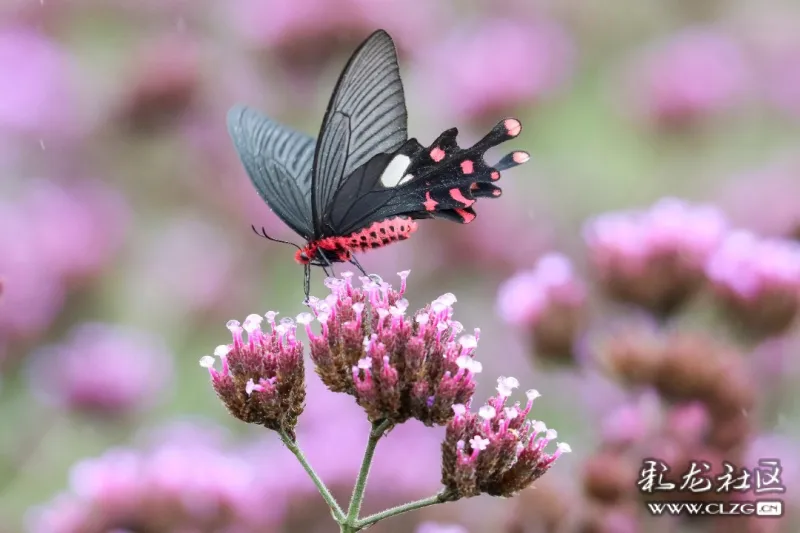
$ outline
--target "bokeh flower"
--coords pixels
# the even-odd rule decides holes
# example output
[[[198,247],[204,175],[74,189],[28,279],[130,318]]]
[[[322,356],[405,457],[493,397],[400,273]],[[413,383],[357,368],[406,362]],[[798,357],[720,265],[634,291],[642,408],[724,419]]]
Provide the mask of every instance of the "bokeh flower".
[[[582,324],[586,301],[586,287],[576,276],[571,261],[561,253],[549,253],[540,258],[534,268],[516,274],[502,284],[498,291],[498,310],[502,318],[508,323],[529,329],[533,336],[534,349],[537,355],[570,360],[574,353],[574,344]]]
[[[519,402],[507,407],[507,401],[519,383],[514,377],[500,377],[498,381],[497,394],[489,399],[476,413],[472,413],[466,405],[457,404],[452,407],[455,415],[447,425],[445,439],[442,445],[442,482],[450,498],[457,499],[471,497],[484,493],[494,496],[510,497],[529,486],[549,469],[561,454],[572,451],[568,444],[561,442],[553,453],[549,454],[544,451],[548,444],[557,437],[557,432],[540,421],[531,421],[526,418],[539,394],[535,389],[525,392],[528,400],[524,409]]]
[[[684,127],[726,111],[743,101],[750,84],[748,65],[740,45],[730,36],[714,28],[693,27],[684,29],[662,41],[654,44],[639,57],[632,68],[632,100],[641,114],[659,126],[669,128]]]
[[[72,467],[69,478],[69,489],[46,504],[30,510],[27,519],[29,533],[103,533],[114,531],[244,531],[256,533],[270,533],[279,521],[284,510],[278,493],[272,494],[255,490],[257,478],[262,475],[246,458],[240,457],[232,446],[218,444],[200,432],[192,438],[184,438],[177,434],[142,448],[122,447],[110,449],[98,457],[83,459]]]
[[[468,530],[463,526],[456,524],[447,524],[435,522],[424,522],[418,526],[414,533],[468,533]]]
[[[434,93],[439,109],[445,109],[455,116],[466,116],[478,121],[496,121],[498,115],[507,114],[518,106],[537,102],[550,96],[564,86],[572,72],[575,53],[573,43],[564,28],[549,19],[490,19],[482,19],[478,25],[460,27],[448,34],[426,52],[419,77]]]
[[[474,376],[482,370],[482,365],[473,358],[480,333],[460,335],[464,327],[452,318],[455,296],[449,293],[441,296],[426,307],[407,317],[408,301],[402,297],[406,289],[407,271],[400,273],[402,283],[397,291],[387,283],[363,277],[361,289],[353,286],[351,273],[345,273],[342,278],[327,278],[326,284],[332,292],[325,300],[311,299],[311,306],[322,327],[321,334],[314,333],[310,325],[315,316],[308,313],[298,318],[306,327],[310,339],[312,359],[323,382],[334,392],[343,392],[354,396],[372,421],[388,420],[397,425],[413,417],[428,425],[442,425],[452,418],[452,405],[469,402],[475,390]]]
[[[28,369],[28,375],[31,386],[38,396],[46,402],[68,409],[86,413],[117,416],[133,413],[154,405],[161,397],[172,377],[172,356],[162,339],[153,334],[118,325],[102,323],[84,323],[73,328],[65,340],[60,343],[44,346],[32,354]]]
[[[584,237],[595,274],[601,286],[612,299],[640,306],[660,317],[670,316],[696,293],[703,283],[705,262],[726,234],[727,222],[720,210],[710,205],[693,205],[674,198],[664,198],[646,210],[606,213],[589,220],[584,227]]]
[[[296,326],[293,320],[287,317],[276,323],[276,312],[269,312],[265,315],[271,328],[268,334],[261,330],[262,315],[250,314],[242,324],[233,319],[226,324],[233,337],[232,344],[218,346],[213,353],[223,361],[221,370],[214,369],[215,357],[205,355],[200,361],[201,366],[208,368],[213,388],[231,415],[245,422],[261,425],[294,439],[294,432],[299,416],[303,412],[306,392],[303,353],[303,345],[295,336]],[[247,333],[245,341],[242,335],[243,330]]]
[[[723,311],[735,321],[735,327],[743,327],[748,333],[757,337],[767,337],[783,333],[792,325],[800,309],[800,243],[774,238],[760,238],[748,231],[741,230],[730,233],[715,252],[707,260],[705,271]]]

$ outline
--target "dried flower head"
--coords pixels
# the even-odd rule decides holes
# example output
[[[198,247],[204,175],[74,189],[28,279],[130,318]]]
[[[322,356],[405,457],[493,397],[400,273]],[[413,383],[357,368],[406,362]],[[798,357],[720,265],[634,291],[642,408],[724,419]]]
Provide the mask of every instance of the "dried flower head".
[[[585,225],[584,234],[596,275],[605,291],[615,300],[640,306],[660,316],[670,315],[696,293],[703,281],[703,267],[706,259],[722,239],[727,228],[726,220],[717,208],[707,205],[694,206],[674,198],[664,198],[645,211],[607,213],[591,220]]]
[[[763,337],[781,334],[792,325],[800,309],[800,244],[789,240],[775,239],[761,239],[748,231],[734,231],[729,234],[705,265],[705,272],[724,311],[752,335]]]
[[[294,431],[299,415],[303,412],[306,392],[303,353],[303,344],[296,339],[296,326],[292,318],[284,318],[277,325],[275,319],[277,313],[269,312],[265,315],[272,329],[268,334],[261,330],[262,315],[250,314],[241,325],[237,320],[228,321],[227,328],[232,332],[233,344],[218,346],[213,353],[222,359],[222,371],[214,369],[214,356],[204,356],[200,361],[201,366],[208,368],[215,391],[231,414],[244,422],[258,424],[279,432],[284,432],[294,439]],[[247,339],[243,339],[242,331],[247,332]]]
[[[469,402],[475,390],[474,376],[483,369],[473,357],[480,331],[460,336],[464,326],[451,318],[456,297],[449,293],[441,296],[421,310],[409,315],[407,311],[409,304],[403,297],[408,271],[399,273],[402,283],[397,292],[387,283],[366,277],[361,278],[362,288],[354,287],[351,273],[344,273],[341,279],[329,277],[325,282],[331,293],[325,300],[311,298],[310,305],[322,327],[320,334],[314,333],[310,325],[314,318],[310,312],[297,317],[305,325],[310,339],[311,353],[318,374],[329,390],[351,394],[366,412],[371,421],[387,420],[397,424],[414,417],[429,426],[446,424],[453,416],[452,406]]]
[[[506,406],[507,400],[520,383],[514,377],[502,377],[498,379],[497,393],[474,414],[464,405],[453,405],[455,416],[447,425],[445,439],[442,445],[442,482],[451,498],[455,500],[484,493],[494,496],[509,497],[528,487],[548,470],[561,454],[572,450],[567,443],[559,443],[555,452],[549,455],[543,451],[549,442],[557,437],[557,431],[547,428],[543,422],[526,420],[534,401],[540,394],[535,390],[527,390],[528,403],[523,409],[518,401],[512,406]]]

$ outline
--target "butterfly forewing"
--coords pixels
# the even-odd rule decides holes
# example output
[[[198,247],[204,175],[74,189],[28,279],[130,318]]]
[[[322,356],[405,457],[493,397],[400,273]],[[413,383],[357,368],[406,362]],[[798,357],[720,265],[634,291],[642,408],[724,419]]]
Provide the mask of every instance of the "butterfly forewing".
[[[297,233],[309,240],[313,234],[311,197],[310,197],[315,140],[311,137],[280,124],[245,106],[235,106],[228,112],[227,119],[228,130],[239,156],[248,175],[261,197],[282,220]]]
[[[407,139],[407,114],[395,47],[391,38],[385,31],[379,30],[372,34],[352,56],[338,81],[324,118],[316,147],[312,183],[312,209],[315,239],[330,233],[328,217],[335,197],[345,180],[377,154],[396,152]]]

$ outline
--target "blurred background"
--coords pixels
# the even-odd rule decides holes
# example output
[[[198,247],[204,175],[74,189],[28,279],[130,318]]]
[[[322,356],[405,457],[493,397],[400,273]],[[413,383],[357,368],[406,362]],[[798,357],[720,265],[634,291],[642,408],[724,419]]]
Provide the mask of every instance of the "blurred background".
[[[445,129],[458,126],[462,147],[475,142],[502,117],[519,117],[524,132],[490,157],[490,163],[514,148],[531,152],[531,162],[503,174],[501,200],[480,200],[472,225],[424,220],[412,239],[361,256],[363,266],[396,284],[395,272],[411,268],[408,299],[416,310],[446,291],[457,295],[456,316],[467,328],[481,327],[478,405],[493,392],[498,375],[512,375],[541,392],[531,416],[545,421],[574,449],[531,489],[514,499],[474,498],[405,515],[374,526],[373,531],[415,532],[426,521],[478,533],[700,531],[795,532],[800,501],[798,328],[794,327],[800,295],[800,126],[800,6],[790,0],[665,0],[648,2],[333,0],[141,0],[3,0],[0,14],[0,533],[320,532],[337,530],[313,486],[275,435],[227,417],[197,360],[230,338],[225,321],[275,309],[287,317],[302,312],[302,269],[292,261],[294,249],[255,237],[249,225],[264,226],[272,236],[300,242],[256,196],[227,135],[224,113],[237,102],[315,136],[336,78],[354,47],[378,27],[397,40],[409,112],[409,133],[427,146]],[[649,518],[637,481],[644,457],[662,458],[679,475],[692,460],[708,460],[718,475],[724,459],[752,470],[762,458],[779,458],[783,485],[784,518]],[[299,443],[337,495],[348,497],[370,427],[350,397],[330,393],[310,371],[308,407],[300,422]],[[439,443],[444,431],[411,421],[380,443],[364,509],[369,513],[435,493],[439,484]],[[674,495],[674,499],[754,499],[754,493]],[[312,294],[325,297],[322,271],[314,271]]]

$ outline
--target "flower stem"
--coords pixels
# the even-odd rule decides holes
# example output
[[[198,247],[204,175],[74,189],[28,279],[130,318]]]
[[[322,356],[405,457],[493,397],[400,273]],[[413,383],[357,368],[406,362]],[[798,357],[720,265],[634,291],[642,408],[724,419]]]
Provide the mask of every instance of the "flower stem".
[[[298,445],[287,433],[280,431],[279,433],[282,441],[286,446],[295,456],[301,464],[317,488],[319,492],[332,511],[332,513],[337,522],[343,522],[345,518],[342,510],[324,483],[319,477],[305,457]]]
[[[452,496],[445,490],[442,491],[433,496],[391,508],[386,510],[369,516],[355,522],[355,531],[358,531],[382,520],[411,511],[438,504],[452,501]]]
[[[363,457],[361,466],[351,498],[346,519],[346,525],[353,526],[357,520],[361,507],[364,498],[366,486],[377,443],[381,439],[392,424],[388,420],[373,423],[368,442]]]

